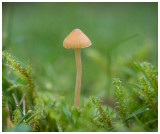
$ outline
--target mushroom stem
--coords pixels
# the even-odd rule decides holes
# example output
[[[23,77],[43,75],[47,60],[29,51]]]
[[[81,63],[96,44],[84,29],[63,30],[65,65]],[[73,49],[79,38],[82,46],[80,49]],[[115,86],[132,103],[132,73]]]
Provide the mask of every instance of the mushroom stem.
[[[79,107],[80,98],[80,94],[81,82],[82,70],[81,61],[80,48],[75,48],[75,54],[76,64],[77,72],[76,81],[75,92],[74,105],[75,107]]]

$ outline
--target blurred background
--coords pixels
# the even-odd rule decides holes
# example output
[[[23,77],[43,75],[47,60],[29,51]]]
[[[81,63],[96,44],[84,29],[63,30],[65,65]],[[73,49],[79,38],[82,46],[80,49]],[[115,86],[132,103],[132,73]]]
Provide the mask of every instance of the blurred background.
[[[73,105],[74,92],[76,75],[75,54],[73,49],[67,49],[63,48],[63,40],[73,29],[78,28],[82,30],[90,39],[92,43],[91,47],[81,49],[82,61],[82,78],[81,99],[81,103],[90,96],[94,95],[103,99],[105,103],[109,102],[112,98],[113,93],[112,88],[112,78],[119,77],[124,81],[129,81],[131,77],[134,77],[135,73],[133,69],[133,62],[136,61],[142,62],[143,61],[147,61],[158,67],[158,3],[112,3],[80,3],[75,3],[3,3],[2,21],[3,49],[8,51],[23,63],[25,64],[29,62],[32,68],[32,75],[36,84],[36,89],[43,92],[48,91],[56,96],[56,94],[63,95],[67,98],[65,102],[71,105]]]

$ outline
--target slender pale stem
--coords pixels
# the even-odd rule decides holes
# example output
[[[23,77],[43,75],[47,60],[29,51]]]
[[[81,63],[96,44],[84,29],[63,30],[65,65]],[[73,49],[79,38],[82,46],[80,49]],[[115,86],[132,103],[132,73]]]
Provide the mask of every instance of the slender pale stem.
[[[80,93],[81,83],[82,69],[81,61],[80,48],[76,48],[75,51],[76,66],[77,70],[76,82],[75,91],[74,105],[75,107],[79,107],[80,99]]]

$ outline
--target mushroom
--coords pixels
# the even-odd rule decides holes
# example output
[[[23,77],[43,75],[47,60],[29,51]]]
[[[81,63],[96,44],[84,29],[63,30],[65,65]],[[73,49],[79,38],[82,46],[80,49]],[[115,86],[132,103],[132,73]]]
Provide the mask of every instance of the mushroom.
[[[79,29],[75,29],[64,39],[63,46],[63,47],[67,49],[74,48],[75,50],[75,56],[76,64],[77,72],[76,81],[75,92],[74,105],[75,107],[79,107],[80,97],[81,80],[82,72],[81,57],[80,52],[80,48],[83,48],[88,47],[92,44],[89,38]]]

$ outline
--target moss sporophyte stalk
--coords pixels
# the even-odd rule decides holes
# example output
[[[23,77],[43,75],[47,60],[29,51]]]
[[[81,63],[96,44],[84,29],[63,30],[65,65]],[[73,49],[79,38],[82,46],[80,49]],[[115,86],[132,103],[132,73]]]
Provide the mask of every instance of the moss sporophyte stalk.
[[[90,46],[92,44],[89,38],[79,29],[75,29],[64,39],[63,46],[63,47],[67,49],[74,48],[75,50],[75,58],[76,62],[77,74],[76,79],[75,94],[74,103],[75,107],[79,107],[80,99],[80,94],[81,82],[82,72],[81,57],[80,52],[80,48],[84,48]]]

